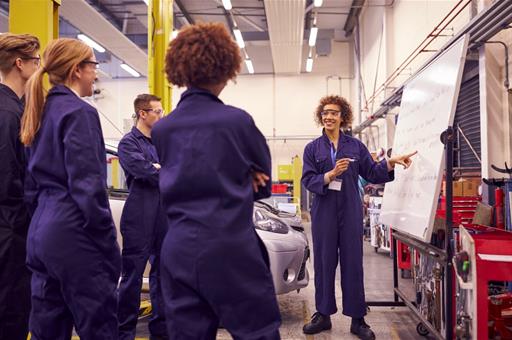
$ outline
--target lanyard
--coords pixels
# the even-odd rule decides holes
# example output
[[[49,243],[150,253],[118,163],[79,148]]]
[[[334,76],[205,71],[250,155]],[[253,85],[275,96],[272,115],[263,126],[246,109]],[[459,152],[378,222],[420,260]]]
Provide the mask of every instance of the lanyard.
[[[333,166],[334,168],[336,165],[336,151],[334,147],[334,145],[331,141],[330,148],[330,150],[331,158]]]

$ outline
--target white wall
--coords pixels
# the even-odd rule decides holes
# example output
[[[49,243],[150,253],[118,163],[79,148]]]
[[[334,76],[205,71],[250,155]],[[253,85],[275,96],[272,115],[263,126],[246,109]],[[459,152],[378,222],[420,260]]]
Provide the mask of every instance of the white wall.
[[[94,101],[99,112],[104,137],[110,139],[120,139],[123,134],[123,119],[130,119],[134,112],[133,106],[133,102],[137,95],[148,92],[148,85],[146,79],[101,80],[98,81],[95,87],[101,90],[100,94],[95,96]]]
[[[256,75],[240,75],[234,83],[230,82],[219,97],[227,104],[242,108],[252,115],[257,125],[264,135],[269,138],[269,143],[273,159],[273,175],[277,173],[277,164],[290,164],[293,156],[298,155],[302,158],[303,149],[306,143],[320,134],[321,130],[314,122],[314,111],[320,98],[329,92],[351,98],[352,58],[351,47],[349,43],[333,42],[331,55],[327,57],[320,57],[315,59],[313,73],[294,76]],[[147,91],[147,82],[144,78],[134,80],[100,80],[98,87],[103,91],[96,101],[97,109],[115,123],[119,130],[123,130],[123,119],[129,119],[133,112],[133,101],[136,95]],[[102,116],[102,125],[105,138],[120,138],[121,134]],[[173,92],[173,107],[176,105],[183,90],[175,88]],[[343,78],[338,81],[337,77]]]
[[[511,112],[512,108],[511,98],[512,92],[507,92],[504,87],[505,73],[505,58],[503,46],[487,45],[480,52],[480,82],[481,102],[480,106],[481,114],[482,168],[482,176],[486,178],[500,178],[504,176],[491,168],[491,164],[504,168],[504,162],[510,165],[512,157],[512,142],[511,138],[512,122]],[[505,42],[508,46],[512,46],[512,32],[506,30],[501,32],[490,40]],[[512,68],[512,64],[509,60],[509,68]],[[512,59],[510,54],[508,59]],[[511,73],[508,77],[512,77]]]
[[[360,93],[362,99],[363,121],[379,108],[380,102],[388,97],[394,89],[400,86],[420,67],[432,56],[432,52],[423,52],[392,82],[387,85],[387,89],[377,97],[376,102],[365,105],[365,100],[371,96],[423,41],[456,4],[459,0],[397,0],[390,6],[373,6],[363,8],[360,19],[361,69],[361,76],[364,88],[364,93]],[[436,49],[441,47],[452,35],[457,33],[470,19],[470,5],[441,33],[451,36],[438,38],[428,49]],[[381,130],[389,130],[389,124],[382,119],[375,123]],[[390,137],[374,136],[374,138],[389,144]],[[385,148],[392,145],[380,145]]]

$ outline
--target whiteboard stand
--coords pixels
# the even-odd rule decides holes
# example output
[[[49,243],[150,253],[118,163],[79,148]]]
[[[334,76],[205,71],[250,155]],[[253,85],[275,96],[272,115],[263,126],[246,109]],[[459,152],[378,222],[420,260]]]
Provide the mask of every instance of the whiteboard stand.
[[[442,290],[442,297],[441,310],[437,310],[444,318],[444,328],[445,332],[444,337],[436,328],[419,310],[416,302],[412,302],[408,301],[406,296],[399,288],[396,283],[394,290],[397,297],[397,294],[404,303],[417,317],[420,321],[417,327],[417,331],[420,335],[425,336],[429,333],[438,339],[453,340],[454,331],[453,280],[454,275],[452,261],[454,249],[453,234],[453,192],[452,188],[453,180],[453,147],[455,135],[451,126],[441,134],[441,140],[444,145],[445,153],[446,185],[446,232],[444,244],[444,249],[435,246],[429,243],[397,230],[392,231],[394,263],[393,268],[394,282],[397,283],[396,246],[397,240],[399,240],[420,253],[422,256],[426,256],[438,262],[444,269],[444,274]]]
[[[449,126],[447,130],[442,134],[441,139],[445,146],[446,164],[446,234],[445,249],[447,256],[447,262],[445,268],[445,300],[446,304],[445,308],[446,322],[446,340],[452,340],[454,331],[453,322],[454,311],[453,304],[453,276],[454,274],[452,261],[454,249],[453,238],[453,166],[453,157],[454,131],[452,126]]]

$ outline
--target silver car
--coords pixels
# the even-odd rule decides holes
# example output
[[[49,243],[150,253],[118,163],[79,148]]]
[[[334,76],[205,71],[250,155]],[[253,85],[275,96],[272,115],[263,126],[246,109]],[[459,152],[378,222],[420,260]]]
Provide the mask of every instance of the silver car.
[[[306,287],[309,281],[309,275],[306,265],[309,255],[309,245],[299,216],[281,211],[264,202],[254,202],[253,220],[256,231],[266,247],[270,261],[270,267],[275,288],[277,294],[283,294]],[[116,177],[113,173],[121,167],[113,166],[117,161],[117,143],[106,142],[109,180],[109,187],[112,187],[112,178],[117,178],[118,182],[122,182],[121,189],[109,189],[109,199],[113,217],[118,233],[118,242],[122,247],[122,237],[120,233],[120,217],[128,194],[124,180],[124,176],[121,169]],[[147,289],[149,268],[146,268],[143,287]]]

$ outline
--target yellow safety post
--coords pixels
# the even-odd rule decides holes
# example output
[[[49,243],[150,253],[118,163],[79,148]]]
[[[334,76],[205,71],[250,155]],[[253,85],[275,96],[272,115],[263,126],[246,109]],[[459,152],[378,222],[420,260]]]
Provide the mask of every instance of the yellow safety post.
[[[59,7],[61,4],[61,0],[16,0],[10,1],[9,14],[9,32],[19,34],[32,34],[39,38],[41,45],[42,52],[51,40],[58,38],[59,34]]]
[[[172,0],[150,0],[148,6],[148,80],[150,93],[155,95],[161,98],[163,107],[166,113],[171,111],[172,89],[167,80],[165,74],[165,56],[170,39],[173,27],[173,15]]]
[[[111,158],[111,165],[112,183],[113,189],[119,189],[121,188],[119,175],[120,173],[120,167],[119,158],[115,157],[116,158]]]
[[[300,158],[297,154],[293,159],[292,163],[293,169],[293,202],[297,204],[297,210],[300,217],[301,209],[301,185],[302,167],[302,163]]]
[[[143,300],[140,302],[139,313],[139,318],[142,317],[150,315],[152,311],[152,307],[151,302],[150,300]]]

